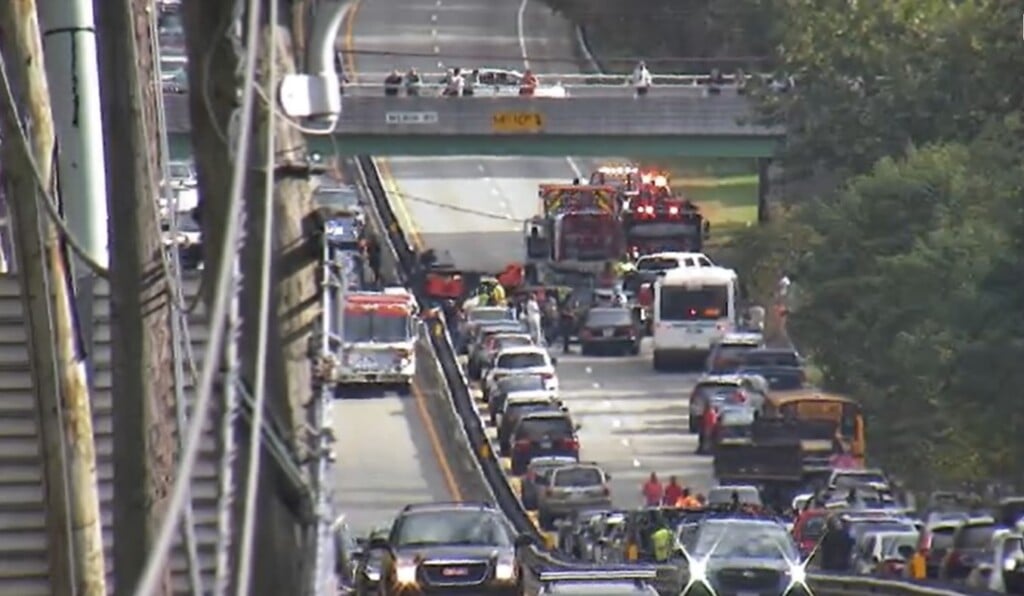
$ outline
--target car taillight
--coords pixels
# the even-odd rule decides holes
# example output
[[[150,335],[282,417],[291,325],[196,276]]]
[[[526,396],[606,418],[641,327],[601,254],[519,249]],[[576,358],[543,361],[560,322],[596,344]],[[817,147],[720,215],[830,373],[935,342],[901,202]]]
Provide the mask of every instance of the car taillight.
[[[540,375],[544,380],[549,380],[554,378],[554,374],[549,372],[545,372]]]
[[[559,445],[561,448],[576,451],[579,449],[579,444],[578,440],[574,439],[563,439],[559,441]]]
[[[606,497],[610,496],[610,490],[608,486],[604,486],[602,492],[603,496],[607,496]]]
[[[532,443],[528,440],[517,440],[514,445],[514,449],[517,451],[528,451]]]

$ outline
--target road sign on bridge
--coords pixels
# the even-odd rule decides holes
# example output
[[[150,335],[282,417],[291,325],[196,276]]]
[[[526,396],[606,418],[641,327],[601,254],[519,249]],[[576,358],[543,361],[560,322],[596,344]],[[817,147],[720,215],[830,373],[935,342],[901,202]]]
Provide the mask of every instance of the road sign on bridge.
[[[500,133],[517,133],[540,132],[544,129],[544,117],[542,113],[534,111],[499,111],[492,114],[492,131]]]

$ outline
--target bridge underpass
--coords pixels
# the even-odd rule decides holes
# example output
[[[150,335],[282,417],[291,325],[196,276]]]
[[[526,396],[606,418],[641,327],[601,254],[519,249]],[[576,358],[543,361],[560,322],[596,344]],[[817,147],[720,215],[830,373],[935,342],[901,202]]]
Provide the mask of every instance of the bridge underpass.
[[[535,214],[537,184],[585,176],[598,162],[590,158],[611,155],[642,156],[625,150],[624,144],[595,136],[570,148],[545,149],[543,145],[559,143],[552,135],[540,133],[498,136],[487,134],[488,146],[432,151],[445,157],[412,157],[408,148],[391,147],[370,154],[400,156],[376,159],[392,203],[412,241],[419,248],[429,247],[451,256],[459,267],[497,270],[524,253],[521,222]],[[439,62],[430,55],[436,45],[442,55],[509,56],[507,60],[489,62],[485,66],[521,70],[531,66],[535,72],[565,72],[575,67],[571,27],[537,2],[503,2],[499,0],[374,0],[357,3],[348,21],[343,50],[349,50],[347,72],[354,81],[366,81],[359,72],[386,72],[414,67],[423,72],[437,71]],[[675,474],[695,488],[706,490],[713,482],[708,458],[695,456],[696,437],[685,434],[686,400],[696,376],[652,373],[648,351],[638,357],[606,359],[570,355],[559,359],[559,373],[568,406],[583,426],[580,433],[583,457],[603,464],[613,476],[613,489],[617,506],[638,505],[640,484],[652,470],[664,475]],[[430,105],[476,104],[478,127],[489,126],[492,109],[523,109],[519,98],[432,99]],[[516,138],[532,145],[515,150],[528,157],[492,157]],[[628,97],[611,99],[632,110],[641,102]],[[420,57],[375,55],[390,51],[416,54]],[[337,139],[340,151],[347,152],[344,136]],[[352,48],[367,49],[368,55],[356,56]],[[669,155],[686,155],[678,144]],[[768,157],[772,152],[767,150],[747,156]],[[352,111],[357,96],[345,99]],[[456,151],[478,156],[452,156]],[[773,149],[779,135],[769,142]]]

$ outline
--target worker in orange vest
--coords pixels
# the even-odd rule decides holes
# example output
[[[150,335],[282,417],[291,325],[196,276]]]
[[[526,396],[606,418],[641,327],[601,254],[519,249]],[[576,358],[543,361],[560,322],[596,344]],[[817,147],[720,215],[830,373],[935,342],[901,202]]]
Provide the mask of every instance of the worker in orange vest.
[[[688,488],[683,488],[682,493],[676,503],[676,507],[687,509],[698,509],[702,508],[702,503],[697,498],[693,496]]]

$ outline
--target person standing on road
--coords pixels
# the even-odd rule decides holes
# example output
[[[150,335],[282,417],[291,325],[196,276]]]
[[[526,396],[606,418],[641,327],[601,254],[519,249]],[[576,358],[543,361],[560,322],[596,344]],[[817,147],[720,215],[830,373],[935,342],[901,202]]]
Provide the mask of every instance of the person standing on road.
[[[676,476],[671,476],[668,483],[665,487],[662,502],[664,506],[671,507],[675,507],[683,494],[683,488],[678,483]]]
[[[656,473],[651,472],[649,478],[642,487],[642,492],[647,506],[654,507],[661,505],[664,493],[662,485],[658,478]]]
[[[542,315],[540,306],[535,295],[530,294],[525,302],[524,309],[525,318],[529,332],[534,341],[538,345],[544,345],[544,335],[542,329]]]
[[[636,91],[636,96],[641,97],[647,95],[652,84],[652,77],[646,65],[644,60],[639,61],[632,74],[631,81]]]

